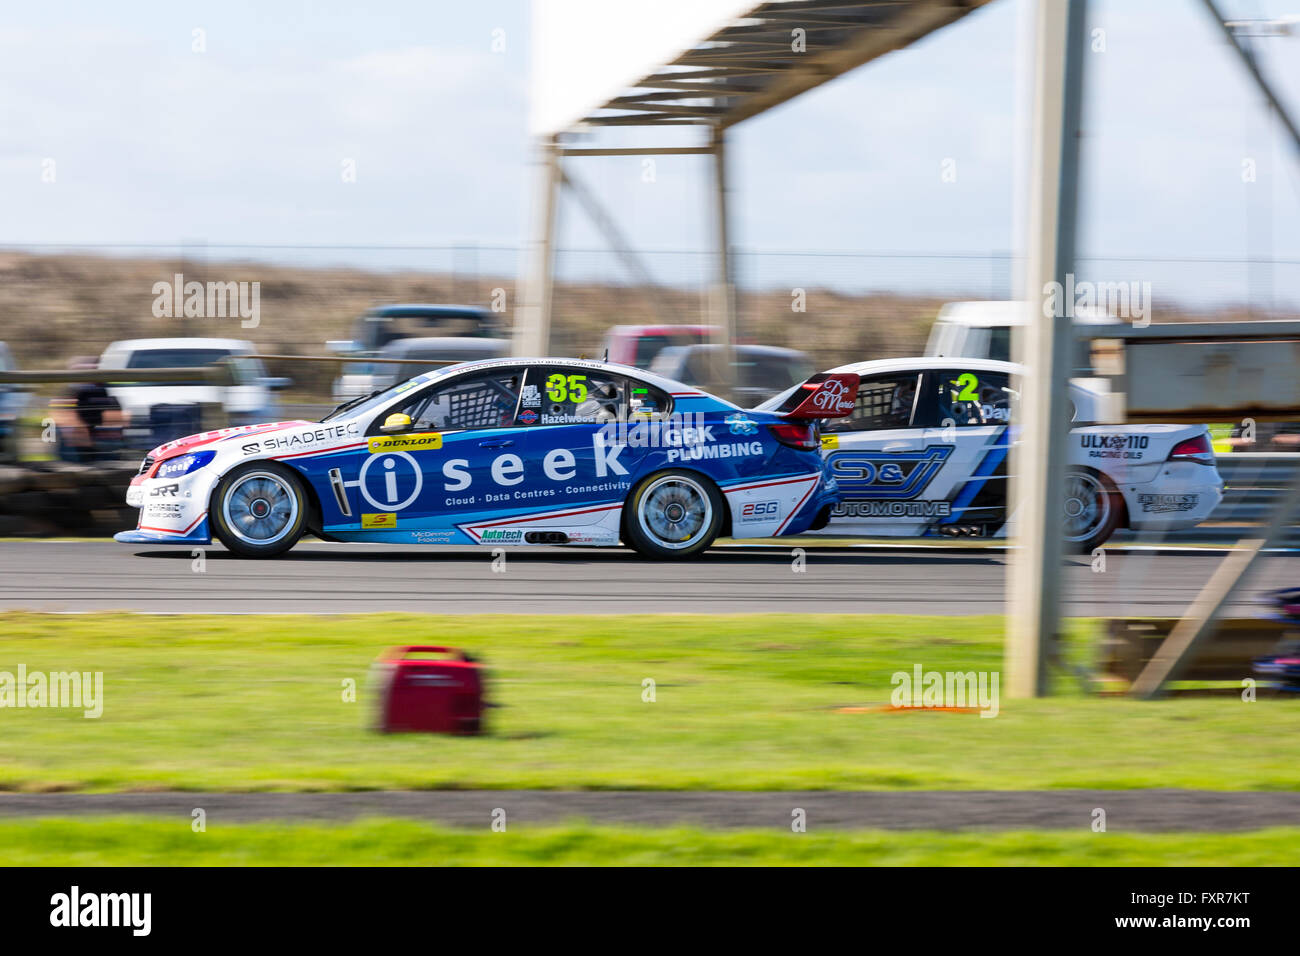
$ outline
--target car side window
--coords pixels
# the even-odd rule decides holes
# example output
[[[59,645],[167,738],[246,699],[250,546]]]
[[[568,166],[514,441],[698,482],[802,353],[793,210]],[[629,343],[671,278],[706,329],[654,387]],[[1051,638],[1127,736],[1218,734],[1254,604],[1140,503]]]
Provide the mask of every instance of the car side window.
[[[415,395],[408,401],[391,407],[373,422],[369,431],[376,434],[384,419],[395,413],[405,413],[411,417],[413,429],[419,431],[443,431],[501,427],[513,425],[519,400],[523,370],[518,368],[498,368],[486,372],[459,377],[450,382],[434,386]]]
[[[905,428],[912,424],[918,392],[920,373],[897,373],[864,378],[860,382],[854,410],[847,418],[828,420],[822,429],[827,432],[861,431]]]
[[[1012,386],[1007,373],[974,369],[955,368],[933,372],[931,380],[937,407],[937,422],[939,426],[971,427],[1008,424],[1017,416],[1019,393]]]
[[[661,389],[647,383],[632,379],[627,381],[627,415],[631,417],[640,415],[653,417],[669,414],[672,408],[672,397]]]
[[[515,424],[526,426],[576,424],[601,424],[620,420],[625,413],[627,381],[624,377],[582,367],[549,365],[530,367],[522,390]]]

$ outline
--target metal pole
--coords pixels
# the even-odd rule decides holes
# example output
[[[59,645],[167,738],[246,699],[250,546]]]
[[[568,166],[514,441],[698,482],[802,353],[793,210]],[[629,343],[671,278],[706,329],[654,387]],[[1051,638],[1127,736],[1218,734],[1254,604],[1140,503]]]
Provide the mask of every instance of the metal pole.
[[[546,356],[549,352],[553,288],[554,248],[558,201],[562,173],[559,144],[554,137],[539,143],[538,175],[534,206],[534,233],[528,248],[522,289],[517,310],[512,352],[516,356]]]
[[[1034,34],[1033,79],[1036,91],[1033,108],[1025,281],[1026,323],[1017,330],[1017,353],[1027,368],[1020,407],[1021,427],[1012,453],[1018,548],[1014,551],[1008,581],[1009,620],[1006,653],[1009,693],[1014,697],[1042,696],[1047,690],[1047,664],[1054,651],[1059,629],[1064,465],[1068,430],[1067,389],[1072,348],[1072,305],[1065,290],[1073,288],[1074,248],[1077,203],[1078,143],[1081,110],[1085,0],[1039,0]]]
[[[1186,616],[1180,620],[1138,676],[1130,690],[1133,696],[1148,699],[1160,697],[1167,682],[1177,680],[1194,658],[1197,648],[1213,634],[1226,602],[1233,592],[1243,586],[1257,565],[1257,560],[1262,553],[1275,546],[1288,533],[1290,520],[1300,506],[1300,470],[1297,470],[1285,495],[1261,538],[1242,542],[1216,569],[1193,603]]]
[[[720,328],[717,338],[721,346],[715,368],[715,388],[725,397],[731,398],[734,374],[735,304],[730,259],[728,216],[725,134],[721,127],[715,127],[712,132],[711,149],[713,160],[713,177],[715,232],[715,271],[712,296],[711,322]]]
[[[642,260],[594,193],[575,177],[571,170],[561,170],[561,181],[586,212],[590,220],[604,236],[607,243],[635,281],[639,283],[651,300],[653,308],[660,321],[671,324],[674,320],[672,308],[665,299],[661,289]]]
[[[1291,115],[1263,75],[1252,52],[1238,40],[1232,28],[1226,21],[1212,0],[1203,0],[1204,4],[1240,58],[1257,86],[1265,96],[1274,112],[1288,132],[1294,146],[1300,151],[1300,129]]]

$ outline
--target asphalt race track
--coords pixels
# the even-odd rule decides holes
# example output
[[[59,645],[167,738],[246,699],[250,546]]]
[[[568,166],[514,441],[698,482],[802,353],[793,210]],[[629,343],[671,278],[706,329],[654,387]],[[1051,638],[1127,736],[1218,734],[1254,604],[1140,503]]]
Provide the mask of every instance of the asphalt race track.
[[[801,573],[785,548],[719,548],[690,563],[652,563],[622,549],[506,548],[503,568],[488,548],[446,548],[304,542],[283,558],[259,561],[235,558],[216,545],[205,549],[202,573],[195,571],[190,549],[91,541],[14,541],[0,543],[0,609],[75,611],[121,609],[148,612],[268,613],[273,612],[341,613],[400,610],[439,613],[701,613],[728,612],[998,614],[1004,611],[1004,580],[1009,557],[1004,549],[806,548]],[[1094,572],[1090,556],[1067,559],[1064,613],[1069,616],[1177,616],[1184,611],[1223,556],[1223,552],[1170,549],[1159,551],[1107,551],[1105,571]],[[1300,553],[1264,555],[1247,590],[1235,597],[1230,613],[1250,614],[1259,590],[1300,584]]]

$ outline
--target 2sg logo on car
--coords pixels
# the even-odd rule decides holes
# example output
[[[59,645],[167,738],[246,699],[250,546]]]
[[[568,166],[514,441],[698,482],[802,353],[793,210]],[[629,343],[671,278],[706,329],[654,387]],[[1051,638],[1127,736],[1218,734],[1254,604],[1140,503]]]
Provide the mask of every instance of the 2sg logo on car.
[[[742,506],[741,517],[741,522],[755,522],[773,519],[779,516],[780,507],[778,501],[773,500],[761,502],[749,502]]]

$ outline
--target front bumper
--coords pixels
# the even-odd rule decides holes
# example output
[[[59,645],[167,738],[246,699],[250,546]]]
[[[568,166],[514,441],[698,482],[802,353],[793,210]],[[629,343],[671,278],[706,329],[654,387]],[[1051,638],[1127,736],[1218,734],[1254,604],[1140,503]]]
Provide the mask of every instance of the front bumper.
[[[148,478],[136,476],[127,490],[125,503],[140,510],[137,529],[116,534],[113,540],[123,543],[209,544],[211,540],[207,511],[211,480],[202,468],[190,474],[176,478]]]
[[[118,532],[114,536],[114,541],[119,543],[140,544],[146,543],[157,544],[188,545],[199,544],[206,545],[212,542],[206,514],[190,532],[175,532],[162,530],[138,528],[134,530]]]

